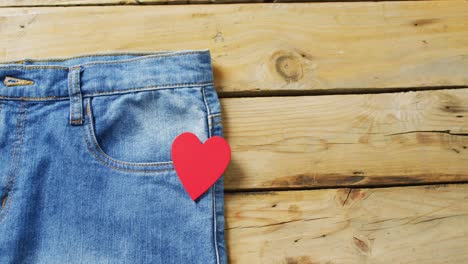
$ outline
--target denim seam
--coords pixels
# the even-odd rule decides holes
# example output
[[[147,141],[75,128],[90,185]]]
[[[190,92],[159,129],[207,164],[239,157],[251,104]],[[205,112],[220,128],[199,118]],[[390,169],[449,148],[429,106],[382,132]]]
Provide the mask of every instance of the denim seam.
[[[213,184],[212,193],[212,201],[213,212],[214,238],[215,247],[217,259],[217,263],[219,264],[220,262],[220,257],[219,252],[217,235],[218,231],[217,228],[217,221],[216,202],[216,184]],[[212,123],[211,117],[207,117],[210,119],[210,125],[211,127],[209,128],[210,132],[210,137],[213,135],[212,131],[214,128],[211,123]]]
[[[0,63],[0,70],[7,69],[17,68],[36,69],[57,69],[64,70],[68,71],[70,69],[67,67],[62,66],[44,65],[16,65],[2,66]]]
[[[102,95],[108,95],[117,94],[136,91],[143,91],[160,90],[165,89],[180,88],[184,88],[185,86],[188,90],[192,87],[202,87],[207,86],[212,84],[212,82],[201,82],[199,83],[183,83],[171,85],[149,86],[142,87],[136,88],[131,88],[123,90],[114,91],[106,92],[100,92],[88,94],[84,94],[83,97],[90,97]],[[187,86],[192,86],[190,87],[186,87]]]
[[[90,54],[86,54],[74,56],[58,58],[40,59],[24,59],[13,61],[0,62],[0,64],[16,63],[33,62],[57,62],[75,59],[82,58],[88,58],[109,56],[122,55],[148,55],[144,58],[150,58],[165,57],[182,55],[196,54],[200,54],[205,53],[209,50],[201,50],[185,51],[181,52],[168,50],[164,50],[159,52],[122,52],[110,53]],[[132,59],[123,59],[115,62],[127,61]],[[134,59],[141,59],[139,58],[131,58]],[[86,65],[85,63],[80,65]]]
[[[71,69],[75,70],[75,84],[73,88],[75,91],[75,96],[74,94],[70,100],[71,100],[72,110],[72,114],[71,123],[74,124],[81,124],[83,115],[82,110],[82,105],[80,105],[80,102],[82,102],[82,97],[81,92],[78,87],[79,83],[79,72],[80,68],[78,67],[74,67]],[[75,118],[74,112],[77,105],[79,108],[79,115],[78,119],[75,119]],[[75,106],[75,102],[76,100],[76,104]]]
[[[119,61],[100,61],[88,63],[80,64],[84,69],[88,66],[93,65],[103,65],[118,64],[123,63],[121,64],[148,59],[164,57],[179,56],[186,56],[198,53],[200,52],[186,52],[184,53],[178,53],[164,54],[150,55],[136,58],[117,60]]]
[[[73,122],[74,113],[73,100],[73,96],[72,77],[71,73],[68,77],[68,87],[70,103],[70,121]]]
[[[102,57],[104,56],[125,55],[144,55],[153,54],[151,53],[137,52],[133,53],[131,52],[129,53],[123,52],[121,53],[112,53],[90,54],[86,54],[74,56],[64,57],[55,57],[40,59],[30,59],[28,58],[17,60],[8,61],[0,62],[0,64],[7,64],[14,63],[23,64],[26,62],[58,62],[75,59],[84,58]]]
[[[0,94],[0,99],[6,100],[21,101],[51,101],[66,100],[70,97],[66,96],[55,96],[37,97],[25,97],[19,96],[21,97],[5,96],[1,96]]]
[[[11,160],[13,161],[10,162],[16,162],[14,170],[13,171],[14,176],[11,185],[11,191],[8,190],[9,184],[8,184],[6,189],[7,191],[7,199],[5,211],[1,210],[0,214],[4,214],[3,215],[0,220],[0,224],[5,220],[7,215],[10,210],[14,192],[14,188],[18,174],[19,163],[21,162],[21,154],[23,141],[24,139],[26,123],[27,109],[27,107],[25,107],[21,118],[20,117],[21,110],[19,110],[18,121],[16,122],[22,122],[22,128],[20,142],[17,143],[14,149],[15,153],[15,156],[16,156],[16,151],[19,151],[17,159],[16,157],[15,158],[16,161]],[[20,106],[22,107],[22,103]]]
[[[2,112],[4,101],[2,100],[0,100],[0,113]],[[0,184],[4,183],[3,182],[3,177],[0,176]],[[2,207],[1,205],[1,201],[0,203],[0,212]],[[5,188],[5,194],[7,193]],[[1,198],[3,198],[3,194],[2,197],[0,197]],[[7,184],[6,182],[5,185]]]
[[[192,89],[192,87],[202,87],[212,85],[212,82],[202,82],[198,83],[184,83],[172,85],[162,86],[149,86],[115,91],[107,92],[100,92],[88,94],[83,94],[83,98],[99,96],[102,96],[118,94],[123,94],[131,92],[142,92],[155,90],[174,89],[178,88],[182,89],[186,88],[188,89]],[[33,100],[41,101],[64,100],[69,99],[69,96],[57,96],[35,97],[23,97],[1,96],[0,94],[0,99],[11,100],[28,100],[35,101]],[[189,85],[191,87],[185,87]]]
[[[216,184],[213,184],[212,189],[211,187],[212,205],[213,229],[213,234],[214,244],[216,256],[216,263],[218,264],[220,263],[220,259],[218,246],[217,237],[217,224],[216,203],[216,197],[215,192]],[[211,110],[207,101],[205,89],[205,87],[202,87],[202,94],[205,105],[207,112],[207,118],[209,138],[211,138],[212,134],[211,117],[210,118],[211,113]]]
[[[209,116],[211,115],[211,111],[207,101],[205,89],[205,87],[203,87],[202,90],[202,94],[205,105],[207,111],[207,115]],[[211,130],[210,133],[211,135]]]
[[[18,143],[15,142],[13,148],[11,156],[10,164],[6,180],[5,190],[8,190],[9,187],[10,181],[10,177],[14,161],[15,161],[16,157]],[[16,140],[18,139],[20,123],[23,107],[24,102],[20,102],[20,106],[19,104],[17,119],[15,129],[15,133],[14,140]],[[7,192],[6,194],[8,194],[8,191]]]
[[[97,141],[92,123],[93,122],[93,118],[90,105],[90,100],[91,99],[87,98],[86,105],[86,110],[88,121],[83,127],[87,126],[89,132],[84,131],[85,133],[85,138],[89,149],[93,154],[96,158],[104,164],[109,166],[112,168],[120,169],[112,165],[102,159],[108,160],[124,166],[161,166],[174,164],[170,161],[165,162],[149,163],[135,163],[120,161],[113,158],[104,153],[97,142]],[[149,171],[171,171],[174,169],[159,169],[161,170],[153,169],[143,170],[140,172]],[[98,156],[95,150],[101,153],[102,158]],[[129,171],[139,171],[141,170],[122,169]],[[89,141],[92,141],[94,148],[93,148]],[[90,138],[88,141],[88,136]]]
[[[75,71],[75,85],[74,87],[76,95],[74,97],[78,107],[79,107],[79,104],[82,99],[81,94],[78,87],[79,83],[79,67],[77,68],[73,67],[72,69],[76,70]],[[82,118],[82,106],[81,109],[79,109],[79,119],[73,119],[75,122],[80,123]],[[75,104],[75,102],[72,103]]]

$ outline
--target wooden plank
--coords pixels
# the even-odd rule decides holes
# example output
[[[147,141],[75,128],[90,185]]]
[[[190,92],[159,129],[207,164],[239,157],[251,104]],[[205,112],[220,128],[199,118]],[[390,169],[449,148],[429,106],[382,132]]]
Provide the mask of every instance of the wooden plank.
[[[139,5],[141,4],[148,5],[155,4],[153,5],[162,4],[212,4],[235,3],[260,3],[264,2],[268,3],[299,2],[326,2],[322,0],[4,0],[0,3],[0,7],[13,7],[36,6],[66,6],[89,5]]]
[[[282,4],[199,5],[181,6],[136,6],[19,8],[0,8],[1,27],[0,60],[12,60],[27,57],[57,57],[99,52],[198,49],[209,48],[212,52],[216,85],[220,92],[260,92],[264,91],[289,92],[293,91],[326,92],[360,91],[397,89],[411,87],[418,89],[430,87],[468,86],[468,1],[417,1],[411,2],[298,3]]]
[[[234,3],[249,3],[270,2],[267,0],[39,0],[4,0],[0,2],[0,7],[28,7],[51,6],[82,6],[89,5],[87,6],[100,5],[149,5],[172,4],[211,4]],[[315,2],[312,0],[310,1],[295,1],[298,2]],[[284,2],[282,0],[274,2]]]
[[[108,4],[106,5],[115,4],[138,4],[138,0],[4,0],[0,2],[0,7],[13,7],[36,6],[66,6],[87,5],[99,5]]]
[[[387,264],[400,263],[468,263],[468,255],[468,185],[451,185],[449,186],[429,186],[377,189],[340,189],[278,192],[251,194],[226,194],[226,233],[230,263],[300,263],[304,264],[319,263],[333,264],[360,263]]]
[[[360,185],[390,185],[461,181],[468,181],[468,89],[450,89],[444,90],[380,94],[317,96],[287,97],[233,98],[222,99],[225,135],[231,145],[233,156],[226,174],[225,185],[228,190],[259,188],[292,188]]]

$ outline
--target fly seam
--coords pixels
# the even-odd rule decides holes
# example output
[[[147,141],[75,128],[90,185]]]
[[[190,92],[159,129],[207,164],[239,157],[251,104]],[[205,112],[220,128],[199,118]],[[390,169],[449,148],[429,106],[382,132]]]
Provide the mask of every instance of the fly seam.
[[[19,151],[17,159],[13,173],[14,175],[12,183],[11,192],[7,190],[8,200],[6,206],[5,212],[3,212],[3,216],[0,220],[0,224],[1,223],[5,220],[7,215],[10,210],[14,192],[14,188],[18,174],[19,163],[21,162],[21,151],[25,133],[25,128],[27,112],[27,107],[25,107],[22,115],[22,119],[17,121],[22,123],[22,129],[20,141],[17,145],[17,150]]]
[[[11,169],[12,171],[13,164],[16,158],[16,154],[17,144],[15,141],[14,145],[10,162],[10,166],[8,172],[6,180],[6,184],[5,188],[7,191],[7,195],[10,181]],[[24,102],[20,102],[20,104],[18,110],[17,120],[15,128],[15,135],[14,139],[17,140],[18,136],[19,129],[20,123],[20,118],[22,113],[23,103]]]

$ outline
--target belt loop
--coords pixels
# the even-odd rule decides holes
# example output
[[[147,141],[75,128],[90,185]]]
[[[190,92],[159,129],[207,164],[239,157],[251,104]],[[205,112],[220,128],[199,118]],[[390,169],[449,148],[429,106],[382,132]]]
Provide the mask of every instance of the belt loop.
[[[70,68],[68,75],[68,86],[70,101],[70,125],[83,125],[83,107],[82,96],[80,86],[80,80],[81,66],[75,66]]]

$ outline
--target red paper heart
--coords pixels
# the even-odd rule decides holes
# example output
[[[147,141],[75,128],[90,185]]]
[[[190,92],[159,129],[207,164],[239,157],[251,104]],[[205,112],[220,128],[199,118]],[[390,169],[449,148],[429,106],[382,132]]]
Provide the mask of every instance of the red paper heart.
[[[222,137],[216,136],[210,137],[203,145],[200,141],[197,136],[190,132],[186,132],[181,134],[173,141],[171,155],[176,172],[188,194],[194,201],[213,185],[226,169],[230,160],[231,152],[229,144]]]

